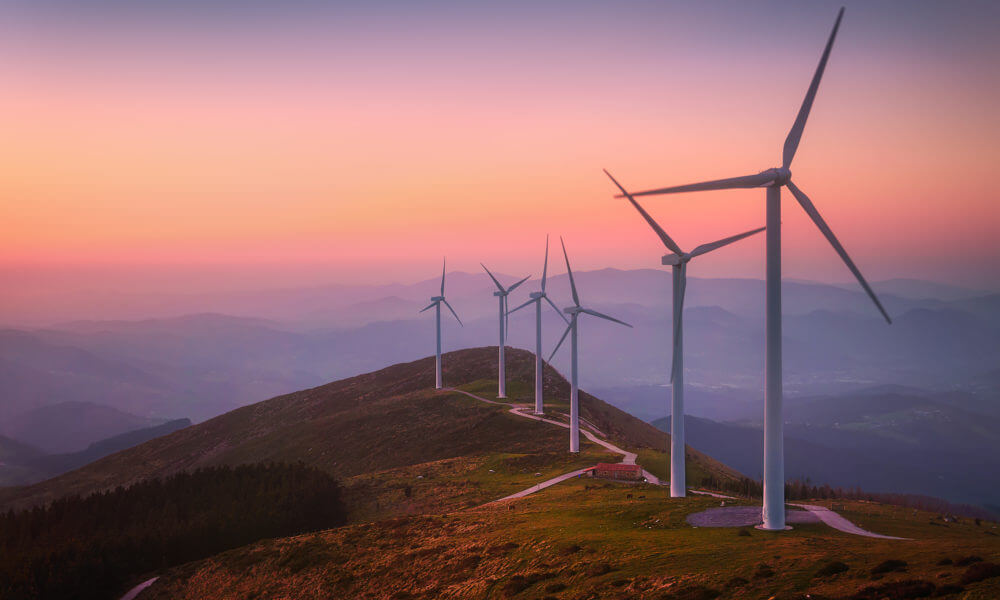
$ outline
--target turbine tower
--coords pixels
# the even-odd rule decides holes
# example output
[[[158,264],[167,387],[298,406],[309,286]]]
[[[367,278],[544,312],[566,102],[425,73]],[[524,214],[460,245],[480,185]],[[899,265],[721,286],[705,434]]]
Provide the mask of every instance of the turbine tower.
[[[568,326],[552,353],[549,360],[554,356],[567,336],[571,333],[571,379],[570,414],[570,452],[579,453],[579,416],[578,393],[578,319],[580,314],[588,314],[632,328],[629,324],[594,310],[585,308],[581,305],[575,284],[564,242],[560,236],[570,282],[574,305],[563,310],[570,315],[570,321]]]
[[[700,245],[689,253],[684,253],[662,228],[622,186],[607,170],[604,171],[657,234],[671,253],[662,257],[662,264],[672,266],[673,274],[673,340],[671,380],[672,397],[671,406],[671,442],[670,481],[672,497],[686,497],[685,446],[683,390],[683,308],[686,289],[686,276],[687,264],[692,258],[702,255],[763,231],[763,227],[710,243]]]
[[[498,289],[492,294],[499,298],[499,340],[498,371],[498,398],[502,399],[506,398],[505,387],[505,346],[507,327],[509,322],[509,318],[507,314],[508,308],[507,300],[509,293],[525,282],[528,278],[528,276],[510,286],[509,288],[504,288],[484,264],[480,263],[488,274]]]
[[[766,332],[764,442],[764,494],[762,514],[762,528],[768,530],[785,530],[783,433],[782,426],[781,290],[781,188],[786,187],[823,234],[872,300],[887,322],[891,323],[891,319],[869,285],[812,202],[791,180],[790,167],[798,146],[832,48],[844,12],[841,8],[799,112],[784,142],[781,166],[763,171],[757,174],[645,191],[631,194],[637,196],[677,193],[681,192],[764,187],[766,191]]]
[[[431,304],[420,311],[421,313],[431,308],[435,308],[436,320],[436,352],[435,375],[435,386],[437,390],[442,388],[441,340],[441,306],[442,302],[446,306],[456,319],[460,325],[464,326],[457,314],[446,300],[444,295],[445,285],[445,260],[443,263],[440,295],[431,298]]]
[[[536,340],[535,365],[536,369],[535,376],[535,406],[534,413],[541,416],[544,412],[543,401],[543,372],[544,364],[542,356],[542,300],[548,302],[564,322],[568,323],[567,319],[554,303],[548,297],[545,291],[547,275],[547,263],[549,239],[546,235],[545,259],[543,265],[543,275],[541,281],[541,291],[529,293],[530,299],[526,302],[512,310],[508,314],[512,313],[532,303],[536,304]]]

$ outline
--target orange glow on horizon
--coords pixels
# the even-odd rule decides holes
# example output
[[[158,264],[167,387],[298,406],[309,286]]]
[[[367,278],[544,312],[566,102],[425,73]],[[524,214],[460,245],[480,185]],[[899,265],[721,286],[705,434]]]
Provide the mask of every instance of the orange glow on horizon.
[[[777,165],[783,140],[811,76],[828,23],[817,19],[813,39],[788,41],[803,52],[767,78],[748,66],[778,60],[779,46],[750,49],[748,39],[693,40],[685,35],[618,49],[607,39],[579,57],[564,55],[557,46],[533,63],[516,48],[475,47],[469,57],[456,56],[445,40],[405,57],[388,52],[346,59],[337,43],[309,40],[309,55],[288,41],[263,63],[238,56],[239,40],[207,64],[152,46],[125,57],[101,46],[74,55],[63,49],[9,52],[0,69],[8,89],[0,99],[0,125],[8,142],[0,150],[0,256],[4,265],[321,262],[339,266],[344,279],[390,281],[429,278],[440,256],[447,253],[456,269],[473,270],[481,259],[498,264],[498,271],[537,270],[545,233],[564,234],[579,268],[658,266],[660,243],[600,172],[606,167],[633,190],[750,173]],[[999,286],[997,260],[995,192],[989,187],[1000,123],[994,113],[997,76],[972,86],[950,61],[899,64],[897,53],[863,55],[873,41],[853,22],[851,7],[793,168],[795,181],[813,200],[869,278],[986,279],[980,287]],[[645,206],[684,247],[763,225],[763,192],[737,191],[644,199]],[[790,197],[785,193],[786,275],[844,282],[851,277]],[[753,241],[706,261],[699,274],[762,277],[763,242]],[[686,46],[718,43],[712,54],[692,56]]]

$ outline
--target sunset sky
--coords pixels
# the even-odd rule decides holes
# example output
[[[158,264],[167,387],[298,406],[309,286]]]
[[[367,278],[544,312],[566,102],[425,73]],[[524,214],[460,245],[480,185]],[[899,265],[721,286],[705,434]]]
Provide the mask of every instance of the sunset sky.
[[[753,173],[779,164],[781,149],[835,18],[840,2],[451,2],[161,2],[16,0],[0,2],[0,270],[10,286],[166,286],[188,292],[215,287],[259,288],[313,283],[414,281],[434,276],[445,253],[452,269],[474,271],[482,259],[504,273],[539,273],[545,233],[565,235],[578,269],[656,267],[663,252],[660,242],[602,175],[606,167],[628,187],[639,189]],[[845,18],[793,168],[795,181],[814,201],[869,280],[914,277],[1000,290],[999,196],[995,189],[1000,129],[1000,2],[848,2]],[[764,224],[763,190],[648,197],[644,204],[684,248]],[[849,281],[850,274],[786,192],[784,216],[785,276],[825,281]],[[763,236],[702,260],[698,276],[763,277]]]

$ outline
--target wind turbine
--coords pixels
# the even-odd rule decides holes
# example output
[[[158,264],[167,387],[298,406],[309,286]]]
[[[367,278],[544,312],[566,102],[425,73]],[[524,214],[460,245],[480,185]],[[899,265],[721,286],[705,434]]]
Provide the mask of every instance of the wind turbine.
[[[436,308],[436,352],[435,375],[435,385],[436,389],[442,389],[441,344],[441,304],[444,304],[454,316],[460,325],[464,326],[457,314],[446,300],[444,295],[445,285],[445,260],[443,262],[441,285],[441,291],[439,296],[435,296],[431,298],[431,304],[420,311],[421,313],[432,308]]]
[[[509,318],[507,314],[508,308],[507,300],[509,293],[525,282],[528,278],[528,276],[510,286],[509,288],[504,288],[484,264],[480,263],[484,268],[498,289],[493,295],[499,298],[499,336],[498,377],[498,398],[502,399],[506,398],[505,389],[505,346],[507,327],[509,322]]]
[[[790,167],[798,146],[832,48],[844,12],[841,8],[799,112],[784,142],[781,167],[768,169],[757,174],[645,191],[632,194],[638,196],[696,191],[766,187],[766,326],[764,452],[764,494],[762,514],[762,528],[768,530],[781,530],[785,528],[784,493],[784,469],[782,417],[781,297],[781,188],[786,187],[823,234],[856,278],[888,323],[891,319],[871,288],[810,199],[791,180]]]
[[[570,419],[570,452],[579,453],[579,417],[578,394],[578,319],[580,314],[588,314],[632,328],[630,324],[624,322],[594,310],[583,307],[580,303],[564,242],[560,236],[570,282],[574,305],[566,308],[562,311],[570,315],[570,320],[567,328],[549,358],[549,362],[571,332],[571,376]]]
[[[529,293],[530,299],[526,302],[512,310],[508,314],[512,313],[532,303],[536,304],[536,341],[535,364],[536,368],[535,379],[535,414],[540,415],[544,414],[543,401],[543,372],[544,364],[542,356],[542,300],[548,302],[564,322],[568,322],[566,318],[546,294],[545,290],[547,275],[547,263],[549,239],[547,235],[546,240],[545,259],[543,265],[543,275],[541,281],[541,291]]]
[[[699,246],[688,253],[683,252],[662,228],[606,169],[605,172],[657,234],[671,253],[662,257],[662,264],[672,266],[673,274],[673,342],[671,380],[672,395],[671,410],[671,446],[670,481],[672,497],[686,497],[684,408],[683,403],[683,308],[686,289],[686,277],[687,263],[693,258],[702,255],[763,231],[763,227]]]

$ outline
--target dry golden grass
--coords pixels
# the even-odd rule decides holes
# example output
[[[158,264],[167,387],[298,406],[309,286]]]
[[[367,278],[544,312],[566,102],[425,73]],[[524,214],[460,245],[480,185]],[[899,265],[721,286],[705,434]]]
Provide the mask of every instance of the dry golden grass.
[[[1000,537],[988,535],[993,526],[964,522],[933,526],[936,515],[880,505],[848,502],[845,513],[865,515],[864,524],[879,532],[913,536],[913,541],[879,540],[848,535],[821,525],[802,525],[780,534],[751,530],[747,537],[734,529],[690,528],[685,515],[719,505],[715,498],[670,499],[666,489],[573,480],[524,499],[438,515],[408,516],[287,539],[266,541],[169,571],[148,592],[148,598],[537,598],[709,598],[716,592],[723,598],[847,597],[866,587],[919,579],[940,586],[958,583],[968,566],[940,565],[943,560],[972,555],[1000,563]],[[1000,576],[966,585],[963,598],[1000,598]],[[873,576],[872,568],[888,559],[906,561],[906,571]],[[848,570],[828,576],[818,573],[832,561],[844,562]]]

